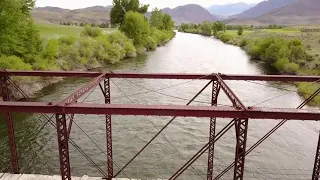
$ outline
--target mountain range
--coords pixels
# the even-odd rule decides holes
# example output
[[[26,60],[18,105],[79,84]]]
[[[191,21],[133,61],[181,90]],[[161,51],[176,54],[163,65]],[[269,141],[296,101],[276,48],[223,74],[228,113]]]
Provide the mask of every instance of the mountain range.
[[[191,4],[175,7],[177,8],[166,8],[162,9],[163,12],[170,14],[177,25],[184,23],[200,23],[204,21],[215,21],[224,18],[224,23],[237,24],[251,24],[255,25],[264,24],[311,24],[320,23],[320,0],[268,0],[255,4],[250,4],[240,3],[215,6],[211,6],[210,8],[206,9],[199,5],[195,4]],[[32,12],[33,17],[37,22],[46,23],[58,23],[72,21],[72,22],[97,23],[110,22],[110,13],[112,6],[94,6],[92,7],[72,10],[55,7],[47,7],[35,8]],[[234,15],[226,17],[229,13]],[[145,16],[149,17],[150,13]]]

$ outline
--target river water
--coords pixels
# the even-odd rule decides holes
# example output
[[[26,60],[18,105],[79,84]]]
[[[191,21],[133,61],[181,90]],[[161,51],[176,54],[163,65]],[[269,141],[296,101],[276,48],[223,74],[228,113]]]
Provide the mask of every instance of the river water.
[[[213,38],[190,34],[177,33],[176,38],[166,45],[146,55],[124,60],[119,64],[97,70],[102,71],[156,73],[209,73],[250,74],[264,74],[261,65],[251,61],[244,51],[237,47],[225,44]],[[315,122],[289,121],[246,158],[245,172],[245,179],[310,179],[312,172],[320,124]],[[143,152],[124,170],[120,177],[140,178],[144,179],[153,178],[168,178],[199,150],[207,143],[209,131],[209,118],[185,118],[179,117]],[[16,135],[20,157],[20,164],[22,172],[26,173],[59,174],[59,164],[57,148],[56,131],[49,124],[45,127],[37,138],[33,138],[45,121],[38,115],[22,114],[14,114]],[[201,80],[190,81],[176,80],[136,80],[114,79],[111,85],[112,103],[162,104],[184,105],[208,82]],[[115,172],[137,153],[171,117],[164,117],[122,116],[113,116],[112,126],[113,130],[113,152],[115,164]],[[294,92],[290,92],[279,89],[284,88],[296,91],[295,87],[290,85],[261,82],[257,84],[250,82],[227,82],[246,106],[283,107],[295,108],[304,100]],[[71,137],[102,169],[106,170],[106,157],[81,130],[84,130],[104,151],[106,146],[105,133],[105,116],[89,115],[76,115],[75,121],[79,127],[74,124],[71,133]],[[216,143],[214,166],[214,174],[216,175],[234,161],[235,133],[233,128]],[[37,101],[55,101],[63,98],[86,83],[87,79],[76,78],[65,80],[42,90],[38,95]],[[70,154],[72,170],[72,175],[81,175],[102,176],[75,148],[70,145]],[[271,120],[249,120],[248,149],[267,132],[280,121]],[[206,171],[207,153],[205,153],[179,179],[204,179]],[[9,161],[9,152],[3,118],[0,118],[0,130],[1,160]],[[87,98],[80,100],[89,103],[103,103],[103,97],[98,87]],[[210,87],[192,105],[210,106]],[[231,106],[227,98],[222,92],[218,100],[220,106]],[[231,119],[217,119],[217,126],[219,132]],[[171,87],[160,91],[161,94],[155,92],[147,93],[150,89],[160,89],[166,87]],[[232,169],[221,179],[231,179]],[[140,96],[131,96],[140,92]],[[126,98],[124,92],[130,99]]]

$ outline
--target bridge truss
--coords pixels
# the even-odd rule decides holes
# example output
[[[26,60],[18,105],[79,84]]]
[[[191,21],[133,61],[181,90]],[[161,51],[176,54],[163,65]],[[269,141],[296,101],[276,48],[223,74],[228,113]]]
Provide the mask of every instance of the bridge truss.
[[[117,176],[178,116],[191,117],[206,117],[210,118],[210,122],[209,139],[207,144],[169,179],[173,180],[177,178],[201,156],[204,152],[208,151],[207,180],[218,179],[227,171],[234,167],[234,180],[243,180],[244,172],[245,156],[254,149],[246,149],[248,127],[249,121],[257,119],[261,120],[270,119],[276,120],[284,119],[260,141],[256,143],[257,146],[267,138],[284,123],[289,120],[305,120],[316,121],[320,119],[320,114],[319,110],[301,109],[304,106],[320,93],[320,89],[315,92],[303,103],[296,109],[286,108],[246,107],[226,83],[226,81],[266,81],[289,82],[307,82],[318,83],[320,80],[320,76],[299,76],[277,75],[237,75],[215,74],[185,74],[115,73],[87,72],[39,71],[0,71],[0,95],[3,99],[0,102],[0,112],[5,113],[11,156],[11,161],[10,170],[14,173],[19,173],[18,156],[15,139],[12,113],[18,112],[51,114],[55,114],[56,120],[55,122],[48,118],[47,119],[57,130],[57,136],[60,160],[60,168],[62,180],[71,180],[71,176],[69,152],[69,144],[75,144],[69,137],[73,123],[75,114],[86,114],[105,115],[106,119],[106,137],[107,173],[103,175],[109,180]],[[114,78],[137,79],[169,79],[190,80],[209,81],[207,85],[192,99],[185,106],[161,105],[111,104],[110,80]],[[112,123],[111,115],[133,115],[156,116],[174,116],[174,118],[167,124],[122,168],[115,175],[113,168],[114,162],[112,153]],[[15,102],[10,100],[10,91],[9,84],[14,83],[11,78],[15,76],[64,77],[64,78],[79,77],[93,78],[86,85],[70,95],[62,101],[54,102]],[[230,165],[227,169],[214,178],[213,174],[215,142],[226,132],[232,127],[234,126],[236,133],[236,146],[234,163]],[[90,92],[99,85],[105,100],[105,104],[79,103],[78,100]],[[192,101],[207,88],[212,83],[212,89],[211,106],[188,106]],[[319,140],[312,179],[319,179],[320,165],[320,142]],[[234,118],[225,128],[216,134],[216,118]],[[218,106],[218,97],[220,92],[224,92],[232,103],[232,107]],[[70,116],[69,124],[67,120]]]

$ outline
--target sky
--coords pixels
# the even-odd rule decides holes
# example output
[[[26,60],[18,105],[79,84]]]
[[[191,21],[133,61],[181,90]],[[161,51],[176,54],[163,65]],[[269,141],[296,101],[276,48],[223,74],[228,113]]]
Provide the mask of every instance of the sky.
[[[172,8],[176,7],[180,5],[191,4],[198,4],[204,7],[208,7],[212,5],[219,4],[227,4],[239,2],[252,3],[257,3],[263,1],[261,0],[141,0],[139,1],[143,4],[150,4],[150,8],[158,7],[159,8],[163,8],[168,7]],[[112,4],[112,0],[36,0],[36,6],[38,7],[51,6],[69,9],[75,9],[98,5],[105,6],[110,5]]]

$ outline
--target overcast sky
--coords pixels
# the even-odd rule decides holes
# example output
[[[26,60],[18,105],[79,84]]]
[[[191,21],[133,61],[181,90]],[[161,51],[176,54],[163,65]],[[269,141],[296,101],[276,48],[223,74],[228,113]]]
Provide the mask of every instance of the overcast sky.
[[[194,4],[198,4],[205,7],[208,7],[215,4],[228,4],[237,2],[256,3],[263,1],[264,0],[140,0],[141,3],[146,4],[150,4],[151,9],[152,8],[156,7],[161,8],[168,7],[172,8],[181,5],[189,4],[193,3]],[[112,4],[112,0],[36,0],[36,7],[52,6],[70,9],[84,8],[85,7],[100,5],[105,6],[110,5]]]

